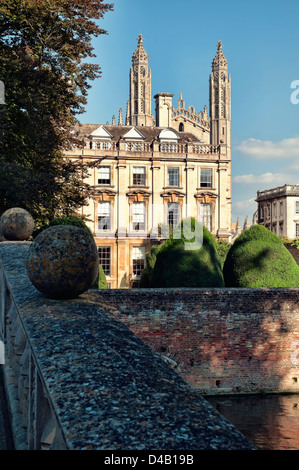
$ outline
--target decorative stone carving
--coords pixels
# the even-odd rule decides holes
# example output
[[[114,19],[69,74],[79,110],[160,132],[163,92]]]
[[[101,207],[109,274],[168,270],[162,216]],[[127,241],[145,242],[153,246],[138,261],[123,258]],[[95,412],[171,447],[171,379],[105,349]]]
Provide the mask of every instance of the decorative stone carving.
[[[24,209],[16,207],[9,209],[2,214],[0,221],[1,231],[6,240],[17,241],[27,240],[32,234],[34,229],[34,221],[32,217],[29,212]]]
[[[35,287],[47,297],[52,298],[75,298],[92,287],[98,274],[99,264],[99,259],[97,249],[93,238],[85,231],[77,226],[60,226],[50,227],[39,234],[29,248],[26,264],[27,272],[30,280]]]

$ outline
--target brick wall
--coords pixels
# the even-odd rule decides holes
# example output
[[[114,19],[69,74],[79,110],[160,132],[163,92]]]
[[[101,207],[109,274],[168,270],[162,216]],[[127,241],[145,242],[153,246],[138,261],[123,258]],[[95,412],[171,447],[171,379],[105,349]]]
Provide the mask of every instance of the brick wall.
[[[190,384],[204,394],[279,392],[299,392],[299,289],[138,289],[136,290],[110,290],[100,292],[101,300],[111,314],[127,325],[136,334],[158,353]]]

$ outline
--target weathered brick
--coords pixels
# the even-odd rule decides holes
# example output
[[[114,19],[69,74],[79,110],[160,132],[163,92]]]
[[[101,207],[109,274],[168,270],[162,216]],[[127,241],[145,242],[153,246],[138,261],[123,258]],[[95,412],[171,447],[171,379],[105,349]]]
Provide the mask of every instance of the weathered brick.
[[[264,391],[271,392],[299,392],[299,382],[292,379],[299,375],[299,289],[217,289],[159,289],[117,290],[101,292],[102,298],[120,312],[116,317],[124,323],[147,344],[158,353],[173,359],[177,365],[179,374],[187,381],[203,393],[248,393]],[[130,310],[130,316],[121,313],[126,310]]]

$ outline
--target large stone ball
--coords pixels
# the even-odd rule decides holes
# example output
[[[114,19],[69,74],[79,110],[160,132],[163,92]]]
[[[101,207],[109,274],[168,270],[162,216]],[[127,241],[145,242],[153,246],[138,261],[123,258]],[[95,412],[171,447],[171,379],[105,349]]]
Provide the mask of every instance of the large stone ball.
[[[44,230],[39,234],[30,246],[27,257],[26,264],[27,271],[29,278],[34,286],[47,297],[59,299],[75,298],[92,287],[96,279],[99,269],[99,259],[96,245],[92,237],[83,229],[73,226],[54,226]]]
[[[32,235],[34,228],[34,221],[32,217],[29,212],[22,208],[17,207],[6,210],[2,215],[0,220],[1,230],[2,234],[6,240],[13,241],[19,241],[26,240]]]

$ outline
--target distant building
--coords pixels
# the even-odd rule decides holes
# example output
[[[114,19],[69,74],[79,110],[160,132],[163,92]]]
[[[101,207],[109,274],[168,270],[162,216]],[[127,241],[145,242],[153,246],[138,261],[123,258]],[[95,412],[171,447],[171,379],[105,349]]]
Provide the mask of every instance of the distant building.
[[[227,60],[223,54],[221,41],[217,46],[217,52],[212,63],[212,71],[209,81],[209,116],[206,105],[198,114],[193,106],[186,107],[181,93],[176,107],[172,103],[173,95],[166,92],[155,94],[155,116],[151,111],[151,73],[148,55],[143,46],[143,39],[140,34],[136,50],[132,57],[132,65],[129,76],[129,98],[124,116],[121,108],[117,124],[114,114],[111,124],[82,124],[74,128],[74,133],[84,144],[65,152],[65,157],[73,159],[79,158],[87,162],[98,162],[96,168],[91,168],[88,183],[93,189],[93,194],[81,213],[89,218],[88,224],[94,235],[99,252],[100,262],[103,267],[109,286],[113,288],[137,286],[145,263],[146,253],[154,242],[160,241],[159,226],[164,224],[177,225],[183,218],[194,217],[204,224],[218,239],[231,241],[231,86]]]
[[[286,237],[290,239],[299,238],[299,185],[290,185],[286,184],[286,185],[272,189],[257,192],[257,198],[256,200],[258,205],[257,214],[257,223],[266,227],[278,236],[281,237]]]

